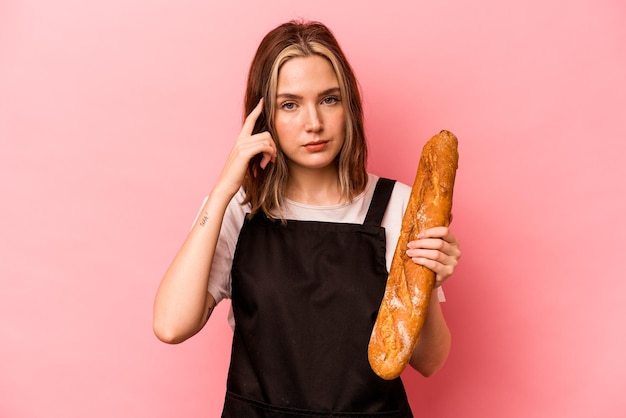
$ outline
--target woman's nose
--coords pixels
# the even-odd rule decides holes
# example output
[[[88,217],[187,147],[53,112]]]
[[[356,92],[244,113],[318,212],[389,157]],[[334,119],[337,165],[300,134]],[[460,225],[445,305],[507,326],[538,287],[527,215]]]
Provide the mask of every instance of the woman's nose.
[[[307,118],[305,126],[305,130],[312,132],[319,132],[322,128],[322,122],[318,110],[316,106],[310,106],[307,110]]]

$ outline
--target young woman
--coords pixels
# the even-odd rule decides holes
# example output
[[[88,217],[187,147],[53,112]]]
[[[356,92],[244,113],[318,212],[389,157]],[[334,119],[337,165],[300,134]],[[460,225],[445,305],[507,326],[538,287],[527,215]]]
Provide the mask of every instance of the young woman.
[[[331,31],[317,22],[288,22],[269,32],[260,44],[250,69],[245,102],[245,120],[240,134],[191,231],[162,280],[155,300],[154,329],[159,340],[177,344],[196,334],[208,320],[215,305],[226,297],[232,300],[234,335],[223,417],[305,417],[309,416],[412,417],[401,380],[384,381],[373,374],[367,359],[367,345],[384,289],[389,267],[411,187],[366,173],[367,154],[360,96],[355,76]],[[460,256],[458,243],[448,228],[440,227],[425,231],[419,240],[410,243],[406,252],[417,263],[434,270],[438,288],[453,272]],[[410,365],[427,377],[444,364],[450,348],[450,335],[437,298],[433,299]]]

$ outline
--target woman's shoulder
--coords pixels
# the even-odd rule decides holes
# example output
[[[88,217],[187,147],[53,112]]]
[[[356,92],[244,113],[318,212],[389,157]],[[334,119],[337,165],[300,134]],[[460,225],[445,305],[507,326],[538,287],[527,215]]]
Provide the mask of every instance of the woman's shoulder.
[[[393,193],[397,195],[399,197],[403,197],[408,198],[410,195],[412,189],[411,186],[399,181],[396,181]]]
[[[388,178],[395,181],[394,187],[390,198],[390,202],[407,202],[411,192],[412,187],[404,183],[393,178],[387,177]],[[375,185],[380,177],[375,174],[369,173],[368,190],[371,186],[372,192]]]

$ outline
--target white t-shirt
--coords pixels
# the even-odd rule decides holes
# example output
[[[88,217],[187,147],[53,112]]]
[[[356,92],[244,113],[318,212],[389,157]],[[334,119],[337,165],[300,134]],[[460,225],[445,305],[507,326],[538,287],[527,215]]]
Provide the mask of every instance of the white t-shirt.
[[[244,193],[241,188],[230,202],[226,210],[222,224],[209,279],[208,291],[213,297],[217,303],[231,295],[231,270],[234,254],[238,239],[246,214],[250,212],[250,205],[240,205],[244,198]],[[307,205],[285,199],[284,205],[286,218],[292,220],[362,224],[366,217],[378,178],[375,174],[369,174],[366,189],[351,202],[332,206],[317,206]],[[381,226],[385,228],[386,240],[386,263],[388,272],[399,236],[403,216],[408,203],[411,187],[400,182],[396,182],[383,218]],[[439,300],[444,301],[443,292],[439,290]]]

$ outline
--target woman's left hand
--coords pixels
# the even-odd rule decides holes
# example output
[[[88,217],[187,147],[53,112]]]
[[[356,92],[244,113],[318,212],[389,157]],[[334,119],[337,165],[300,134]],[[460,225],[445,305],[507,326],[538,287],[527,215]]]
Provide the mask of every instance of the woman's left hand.
[[[461,256],[458,242],[448,227],[442,226],[428,229],[419,234],[418,239],[408,243],[407,255],[417,264],[421,265],[433,271],[436,275],[434,287],[440,286],[448,279],[455,269]]]

